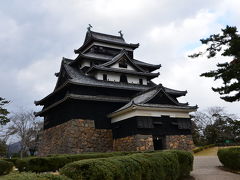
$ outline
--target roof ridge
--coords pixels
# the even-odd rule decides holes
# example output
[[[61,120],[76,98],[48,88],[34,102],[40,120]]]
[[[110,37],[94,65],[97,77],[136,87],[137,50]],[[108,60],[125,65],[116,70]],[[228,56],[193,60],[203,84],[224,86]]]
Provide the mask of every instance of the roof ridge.
[[[158,85],[154,88],[158,90],[154,93],[154,95],[148,98],[144,101],[142,102],[145,103],[148,101],[149,101],[157,95],[163,88],[162,84],[160,84]],[[164,90],[163,89],[163,91],[164,91]]]
[[[93,33],[105,36],[112,37],[124,40],[125,42],[125,39],[123,37],[115,35],[102,33],[101,32],[91,31],[90,29],[89,33],[91,33],[95,34]]]
[[[161,83],[159,84],[154,86],[144,91],[138,93],[131,99],[134,99],[136,97],[148,92],[156,88],[158,87],[156,86],[163,85]]]
[[[170,90],[175,91],[181,93],[187,93],[187,90],[181,91],[183,90],[176,90],[171,88],[163,87],[167,90],[168,90],[172,91]]]

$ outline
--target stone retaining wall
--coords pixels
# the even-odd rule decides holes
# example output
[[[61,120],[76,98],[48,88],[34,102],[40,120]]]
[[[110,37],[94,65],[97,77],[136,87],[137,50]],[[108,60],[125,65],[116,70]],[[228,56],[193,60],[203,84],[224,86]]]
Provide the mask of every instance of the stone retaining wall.
[[[102,129],[95,129],[95,125],[93,120],[74,119],[67,122],[51,128],[44,130],[40,143],[38,153],[39,156],[45,156],[49,154],[71,154],[83,152],[103,152],[112,151],[113,142],[112,135],[112,130]]]
[[[173,135],[169,136],[166,136],[166,149],[177,149],[190,151],[195,147],[192,139],[192,135]]]
[[[122,138],[114,139],[113,144],[113,150],[116,151],[140,151],[153,150],[153,142],[152,135],[141,135],[137,134],[137,135],[130,136]]]
[[[93,120],[74,119],[67,122],[51,128],[44,130],[43,132],[38,150],[38,156],[45,156],[49,154],[71,154],[85,152],[98,152],[121,151],[141,151],[154,150],[153,141],[152,135],[141,135],[139,134],[122,138],[114,139],[113,141],[112,134],[112,129],[95,129],[95,125]],[[195,147],[191,135],[170,135],[165,137],[165,149],[178,149],[191,151]]]

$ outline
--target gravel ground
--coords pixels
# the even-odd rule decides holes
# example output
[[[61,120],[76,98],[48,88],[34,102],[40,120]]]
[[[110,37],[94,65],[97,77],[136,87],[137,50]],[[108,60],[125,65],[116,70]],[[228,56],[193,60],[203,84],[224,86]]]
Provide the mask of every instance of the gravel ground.
[[[218,167],[223,165],[220,163],[217,156],[195,156],[194,159],[194,167],[192,172],[191,173],[191,177],[190,177],[184,180],[193,180],[191,179],[200,180],[240,180],[240,175],[226,171],[223,170]]]

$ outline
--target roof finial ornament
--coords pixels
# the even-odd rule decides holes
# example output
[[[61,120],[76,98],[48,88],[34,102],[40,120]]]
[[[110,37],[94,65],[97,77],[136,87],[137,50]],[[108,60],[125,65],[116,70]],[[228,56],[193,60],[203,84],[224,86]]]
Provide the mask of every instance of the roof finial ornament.
[[[120,34],[120,37],[123,37],[123,34],[121,29],[118,33]]]
[[[89,32],[90,30],[91,32],[91,28],[93,28],[91,24],[87,24],[90,26],[87,28]]]

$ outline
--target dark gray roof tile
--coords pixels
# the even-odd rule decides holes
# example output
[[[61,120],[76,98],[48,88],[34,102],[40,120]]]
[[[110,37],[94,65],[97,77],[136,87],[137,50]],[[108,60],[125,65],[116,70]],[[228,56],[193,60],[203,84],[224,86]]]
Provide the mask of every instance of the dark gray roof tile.
[[[122,43],[126,43],[123,37],[119,36],[112,35],[96,32],[92,31],[88,32],[91,33],[91,34],[93,38],[107,41],[114,42]]]
[[[90,76],[85,75],[81,70],[71,66],[66,63],[64,66],[66,70],[71,78],[70,81],[74,83],[79,84],[93,86],[98,86],[114,88],[126,89],[139,90],[145,90],[153,86],[142,85],[125,83],[115,82],[108,81],[98,80]]]

